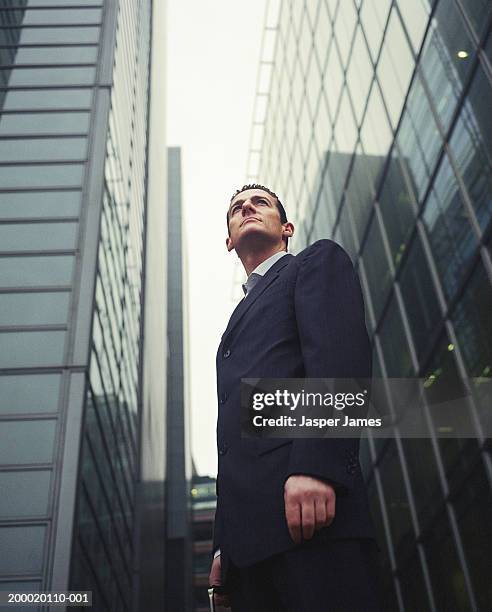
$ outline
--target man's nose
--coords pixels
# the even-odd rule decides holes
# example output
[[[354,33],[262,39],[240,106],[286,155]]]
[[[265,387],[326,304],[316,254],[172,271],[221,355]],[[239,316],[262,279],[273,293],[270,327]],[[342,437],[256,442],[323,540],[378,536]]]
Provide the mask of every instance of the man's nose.
[[[256,210],[252,201],[248,199],[242,205],[242,212],[243,216],[250,213],[251,212],[255,212]]]

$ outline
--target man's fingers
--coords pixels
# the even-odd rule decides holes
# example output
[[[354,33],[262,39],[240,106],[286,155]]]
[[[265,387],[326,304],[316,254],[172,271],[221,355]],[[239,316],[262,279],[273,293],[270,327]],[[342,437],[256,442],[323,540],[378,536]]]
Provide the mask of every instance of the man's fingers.
[[[301,507],[302,528],[302,532],[304,540],[311,539],[314,533],[315,529],[315,507],[314,500],[304,500]]]
[[[320,529],[327,526],[327,501],[324,499],[315,499],[315,526],[316,530]]]
[[[289,501],[287,498],[285,501],[285,510],[287,523],[289,532],[292,539],[296,544],[300,543],[302,539],[301,522],[301,510],[300,506],[297,502]]]
[[[329,525],[331,524],[335,516],[336,501],[336,497],[334,494],[330,496],[329,497],[326,504],[327,522],[326,524]]]
[[[221,558],[219,554],[218,556],[213,559],[209,576],[209,586],[221,586]]]

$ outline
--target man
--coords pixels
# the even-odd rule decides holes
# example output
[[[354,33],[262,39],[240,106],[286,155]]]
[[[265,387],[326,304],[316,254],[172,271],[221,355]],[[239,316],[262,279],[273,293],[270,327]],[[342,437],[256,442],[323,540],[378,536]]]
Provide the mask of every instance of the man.
[[[214,534],[214,554],[209,583],[217,587],[216,604],[231,605],[234,612],[379,611],[375,571],[377,547],[358,458],[359,439],[257,439],[240,438],[240,378],[371,378],[371,352],[365,324],[363,301],[360,286],[351,262],[344,250],[331,240],[319,240],[295,256],[287,253],[288,240],[295,232],[277,195],[262,185],[245,185],[233,195],[227,214],[227,250],[235,250],[248,276],[243,300],[238,304],[223,335],[217,353],[218,419],[217,423],[218,465],[217,490],[218,498]]]

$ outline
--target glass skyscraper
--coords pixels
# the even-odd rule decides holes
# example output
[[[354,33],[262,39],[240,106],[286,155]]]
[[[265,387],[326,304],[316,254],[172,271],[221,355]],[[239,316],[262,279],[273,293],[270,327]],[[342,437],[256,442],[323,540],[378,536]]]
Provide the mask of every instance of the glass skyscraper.
[[[368,327],[374,348],[375,377],[422,377],[437,388],[450,388],[459,377],[490,377],[492,373],[492,266],[491,255],[492,179],[492,3],[476,0],[287,0],[267,5],[248,166],[248,181],[266,184],[278,193],[297,229],[292,245],[295,252],[320,238],[334,238],[349,252],[360,275],[365,297]],[[488,610],[492,604],[491,562],[492,470],[490,443],[477,419],[476,439],[438,440],[432,432],[423,440],[371,439],[361,447],[361,459],[384,558],[385,599],[388,610]]]
[[[1,590],[92,590],[96,610],[162,609],[163,596],[166,369],[166,233],[166,152],[163,125],[164,3],[147,0],[5,0],[0,3],[0,584]]]

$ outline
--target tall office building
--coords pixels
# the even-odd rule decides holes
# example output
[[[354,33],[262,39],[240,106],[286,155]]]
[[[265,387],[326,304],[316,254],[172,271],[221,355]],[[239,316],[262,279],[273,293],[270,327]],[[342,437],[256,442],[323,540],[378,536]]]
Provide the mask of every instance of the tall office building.
[[[167,336],[167,408],[166,515],[166,602],[169,610],[192,611],[192,552],[191,529],[191,499],[190,495],[192,472],[189,385],[188,318],[186,237],[182,207],[182,183],[181,148],[171,146],[168,150],[168,246],[167,293],[168,297]]]
[[[208,592],[209,576],[212,554],[214,520],[217,500],[216,495],[216,480],[207,476],[200,476],[194,472],[191,493],[192,507],[193,561],[193,590],[194,612],[208,612],[210,608]]]
[[[3,590],[92,590],[94,610],[163,609],[166,364],[166,198],[166,157],[163,109],[164,3],[139,0],[10,0],[1,3],[0,18],[0,333],[0,585]]]
[[[292,246],[296,252],[319,238],[334,238],[350,253],[362,282],[374,355],[375,377],[425,377],[428,390],[451,388],[460,377],[490,377],[492,372],[492,264],[491,260],[492,174],[492,65],[491,2],[456,0],[292,0],[273,4],[267,7],[247,180],[263,183],[276,190],[297,227]],[[476,439],[438,439],[429,428],[428,440],[371,439],[361,447],[363,469],[385,559],[385,599],[388,610],[489,610],[492,600],[489,574],[492,533],[490,529],[492,464],[480,410],[491,410],[475,399],[466,418],[474,419]]]

